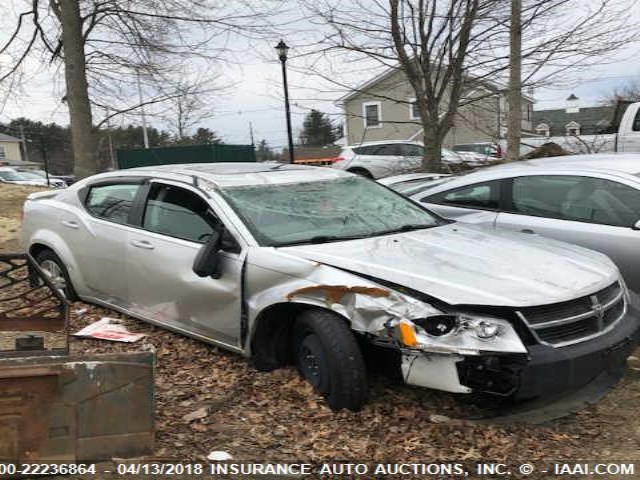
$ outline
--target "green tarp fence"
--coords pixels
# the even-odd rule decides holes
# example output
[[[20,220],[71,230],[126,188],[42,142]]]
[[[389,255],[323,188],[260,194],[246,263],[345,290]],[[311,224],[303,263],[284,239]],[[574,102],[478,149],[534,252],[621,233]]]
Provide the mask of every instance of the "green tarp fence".
[[[120,149],[116,150],[118,167],[122,169],[155,165],[201,163],[234,162],[256,162],[254,145],[229,145],[225,144],[217,145],[206,145],[161,147],[146,149]]]

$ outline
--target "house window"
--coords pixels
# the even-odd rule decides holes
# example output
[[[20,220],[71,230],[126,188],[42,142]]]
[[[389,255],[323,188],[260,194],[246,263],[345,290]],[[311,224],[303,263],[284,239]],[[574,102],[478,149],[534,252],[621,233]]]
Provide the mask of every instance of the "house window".
[[[579,136],[580,134],[580,124],[577,123],[572,121],[565,126],[566,130],[566,135],[569,136]]]
[[[542,123],[537,126],[535,130],[538,135],[549,137],[550,133],[550,130],[548,125],[544,123]]]
[[[420,118],[420,113],[419,108],[417,102],[415,98],[413,98],[409,100],[409,115],[410,119],[415,120],[419,120]]]
[[[6,157],[5,146],[1,145],[0,146],[0,160],[2,160],[6,159]]]
[[[363,112],[364,124],[365,128],[373,128],[381,126],[381,102],[369,102],[363,104]]]

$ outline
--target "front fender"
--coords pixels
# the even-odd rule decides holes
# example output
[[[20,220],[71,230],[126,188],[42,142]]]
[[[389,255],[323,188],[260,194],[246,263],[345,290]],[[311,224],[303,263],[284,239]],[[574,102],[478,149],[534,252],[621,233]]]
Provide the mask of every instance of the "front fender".
[[[248,332],[251,339],[255,332],[257,320],[263,312],[277,305],[307,306],[329,310],[346,319],[354,331],[365,333],[378,333],[384,330],[389,320],[399,320],[405,318],[417,318],[438,312],[433,306],[353,274],[325,265],[314,262],[303,262],[282,256],[277,256],[281,269],[269,268],[248,263],[245,281],[245,302],[249,324]],[[296,275],[282,273],[283,271],[296,273]]]

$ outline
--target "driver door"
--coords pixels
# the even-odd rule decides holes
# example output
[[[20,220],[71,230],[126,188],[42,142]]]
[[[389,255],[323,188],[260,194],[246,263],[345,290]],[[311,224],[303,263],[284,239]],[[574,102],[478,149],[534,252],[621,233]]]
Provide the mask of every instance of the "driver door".
[[[208,201],[196,190],[179,183],[165,182],[152,182],[142,213],[141,228],[130,234],[128,246],[127,277],[131,311],[152,321],[172,329],[234,348],[239,347],[240,329],[242,267],[245,254],[230,232],[223,236],[225,248],[219,252],[221,274],[218,279],[197,277],[192,268],[195,257],[212,232],[221,228],[223,224]]]

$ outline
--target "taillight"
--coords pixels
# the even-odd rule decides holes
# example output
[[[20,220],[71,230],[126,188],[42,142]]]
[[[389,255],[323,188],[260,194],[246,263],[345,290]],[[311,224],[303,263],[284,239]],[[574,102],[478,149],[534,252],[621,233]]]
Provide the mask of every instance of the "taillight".
[[[502,146],[498,144],[496,147],[496,154],[497,158],[503,158],[503,153]]]
[[[346,160],[345,159],[344,157],[338,156],[339,157],[334,157],[329,160],[333,163],[334,163],[342,161]]]

